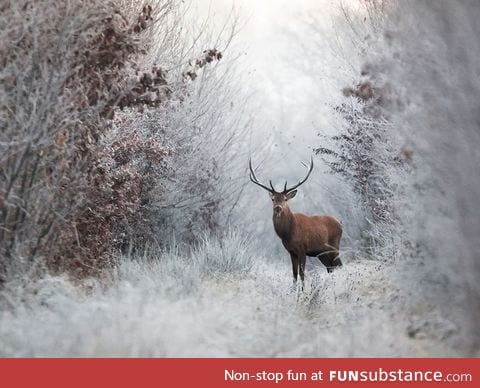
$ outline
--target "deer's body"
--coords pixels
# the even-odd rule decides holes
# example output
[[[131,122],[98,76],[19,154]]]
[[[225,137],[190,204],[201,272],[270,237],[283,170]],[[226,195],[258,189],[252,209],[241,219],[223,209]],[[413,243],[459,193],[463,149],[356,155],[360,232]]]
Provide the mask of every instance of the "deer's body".
[[[284,246],[287,251],[300,255],[304,254],[307,256],[315,257],[334,248],[338,250],[342,231],[341,224],[334,218],[330,216],[309,216],[299,213],[294,213],[288,212],[291,214],[280,217],[274,217],[273,222],[276,233],[282,240]]]
[[[287,190],[287,182],[282,192],[277,192],[270,181],[270,188],[258,182],[250,163],[251,181],[269,191],[273,204],[273,223],[275,231],[282,241],[282,244],[289,253],[291,258],[294,283],[296,283],[299,272],[303,287],[306,256],[318,257],[322,263],[327,267],[327,272],[332,272],[334,268],[342,265],[339,255],[339,247],[342,234],[342,225],[333,217],[325,215],[321,216],[310,216],[300,213],[293,213],[286,202],[296,195],[296,189],[307,180],[313,168],[313,160],[306,178],[298,184]]]
[[[328,216],[308,216],[301,213],[293,213],[287,206],[287,211],[282,212],[282,215],[273,217],[273,222],[275,231],[282,241],[282,244],[291,256],[294,280],[296,280],[298,274],[296,268],[300,270],[300,275],[302,282],[304,279],[304,271],[306,260],[306,256],[313,257],[318,257],[322,263],[327,267],[327,272],[332,272],[334,267],[342,265],[338,256],[340,240],[342,235],[342,226],[334,217]]]

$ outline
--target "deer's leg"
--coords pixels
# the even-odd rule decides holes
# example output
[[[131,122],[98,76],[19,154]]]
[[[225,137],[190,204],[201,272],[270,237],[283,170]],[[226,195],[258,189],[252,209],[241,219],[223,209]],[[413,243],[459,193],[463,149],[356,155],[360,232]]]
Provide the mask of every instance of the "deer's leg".
[[[342,262],[340,258],[339,251],[339,241],[337,241],[333,243],[328,256],[329,256],[330,266],[327,271],[332,273],[336,266],[337,267],[341,267],[342,266]]]
[[[292,265],[293,277],[293,286],[296,287],[297,280],[298,276],[298,258],[295,254],[290,252]]]
[[[302,290],[304,290],[304,274],[306,262],[306,255],[304,254],[300,256],[299,257],[299,268],[300,276],[302,284]]]
[[[336,268],[334,267],[338,267],[342,266],[342,263],[339,256],[339,250],[333,247],[328,247],[326,250],[318,255],[319,260],[321,261],[323,265],[327,268],[327,272],[330,273]]]
[[[325,252],[322,252],[317,256],[323,265],[327,268],[327,272],[332,272],[332,268],[331,270],[332,265],[330,255],[331,254],[327,251],[323,251]]]
[[[330,254],[331,263],[332,269],[328,272],[332,272],[335,267],[340,267],[342,266],[342,262],[340,258],[339,246],[342,233],[341,234],[341,230],[340,233],[336,239],[331,242],[332,250]]]
[[[336,251],[332,253],[332,262],[334,267],[340,267],[342,266],[342,262],[340,258],[339,252],[337,249]]]

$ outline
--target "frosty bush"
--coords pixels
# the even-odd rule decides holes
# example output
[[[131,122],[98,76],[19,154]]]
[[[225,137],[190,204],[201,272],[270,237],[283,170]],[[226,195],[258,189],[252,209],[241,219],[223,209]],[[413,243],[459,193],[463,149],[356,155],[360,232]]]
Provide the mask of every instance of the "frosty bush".
[[[371,133],[379,146],[366,151],[368,158],[376,158],[381,163],[365,164],[367,168],[373,167],[372,172],[380,171],[381,184],[388,190],[369,190],[374,199],[383,199],[387,193],[388,214],[394,216],[388,230],[381,224],[376,225],[384,237],[401,240],[399,258],[408,264],[403,287],[415,289],[422,303],[431,303],[439,314],[443,314],[465,330],[465,341],[457,338],[457,346],[478,351],[479,338],[477,329],[479,292],[478,281],[478,235],[480,217],[475,203],[480,191],[478,181],[472,179],[479,164],[477,148],[480,141],[478,134],[478,110],[474,106],[480,95],[477,78],[480,49],[478,41],[472,37],[479,35],[477,19],[480,13],[480,6],[474,2],[466,2],[456,7],[446,1],[431,2],[425,1],[401,3],[393,2],[384,8],[375,6],[387,2],[363,1],[370,14],[377,14],[371,36],[356,35],[365,42],[361,49],[363,60],[362,76],[367,78],[355,87],[344,89],[344,94],[357,99],[374,102],[382,110],[366,110],[376,123],[382,124],[380,134],[376,128],[362,128],[362,134]],[[348,153],[326,150],[320,151],[348,165],[352,149],[361,150],[365,143],[362,137],[349,148],[350,138],[339,137],[341,151],[347,147]],[[362,31],[362,22],[350,21],[355,31]],[[386,118],[389,125],[385,126],[377,118]],[[380,250],[376,256],[384,257],[384,251]],[[389,243],[385,246],[389,252],[393,244]],[[350,175],[355,170],[350,166]]]
[[[155,133],[168,150],[168,154],[151,185],[142,195],[142,203],[135,218],[117,224],[123,231],[123,245],[142,251],[144,243],[167,245],[172,237],[184,243],[192,243],[203,237],[206,232],[214,232],[229,225],[229,213],[242,193],[241,186],[244,182],[245,139],[248,128],[249,117],[243,114],[243,106],[236,107],[237,102],[245,103],[242,97],[240,80],[235,70],[235,59],[229,44],[236,29],[234,23],[222,39],[222,53],[225,49],[229,55],[223,59],[219,51],[207,50],[190,62],[186,72],[170,72],[171,77],[179,76],[182,80],[179,87],[173,88],[167,109],[149,110],[137,115],[128,114],[129,127],[135,128],[135,133]],[[221,58],[221,66],[212,65]]]
[[[477,37],[479,32],[480,3],[469,1],[454,5],[446,1],[431,2],[422,0],[395,7],[389,16],[384,35],[384,44],[377,49],[384,54],[384,74],[391,78],[406,104],[403,110],[391,109],[394,122],[409,148],[414,168],[405,186],[406,199],[401,207],[402,219],[411,240],[417,246],[412,258],[425,264],[424,269],[418,269],[417,275],[423,279],[424,294],[453,316],[458,324],[469,330],[463,345],[478,350],[480,341],[477,325],[480,309],[479,265],[478,254],[479,249],[480,215],[478,201],[480,190],[479,180],[475,178],[480,162],[477,150],[480,143],[478,127],[479,119],[478,103],[480,96],[480,85],[478,81],[480,46]]]
[[[41,270],[45,265],[51,270],[69,270],[77,275],[93,274],[109,263],[114,243],[124,224],[135,218],[154,182],[165,170],[164,163],[171,151],[157,131],[141,132],[131,126],[128,113],[150,109],[172,111],[171,98],[174,90],[179,90],[185,98],[189,95],[186,75],[173,85],[167,78],[167,71],[159,65],[150,65],[149,50],[154,38],[163,37],[159,62],[182,67],[183,51],[175,58],[161,58],[176,51],[180,37],[181,23],[171,23],[177,15],[175,1],[163,0],[150,4],[117,2],[105,4],[99,1],[80,1],[59,4],[50,0],[38,2],[7,2],[0,10],[1,35],[0,106],[1,123],[0,166],[0,282],[28,268]],[[192,71],[198,72],[208,64],[221,58],[217,50],[206,50]],[[118,115],[119,110],[125,110],[125,115]]]
[[[315,150],[317,154],[323,155],[325,161],[333,173],[339,174],[353,185],[354,191],[359,197],[371,222],[386,223],[392,222],[394,218],[393,210],[390,201],[392,195],[387,168],[392,166],[395,153],[389,146],[388,133],[391,129],[391,125],[381,112],[382,94],[382,89],[372,87],[371,82],[365,81],[352,88],[345,88],[344,93],[346,97],[350,97],[353,99],[335,107],[336,112],[345,120],[345,127],[340,134],[332,136],[333,147],[319,147]]]
[[[223,235],[220,234],[212,237],[205,236],[197,245],[191,259],[195,265],[203,273],[207,275],[218,275],[222,276],[230,274],[235,274],[246,275],[251,269],[254,263],[255,255],[250,239],[235,231],[229,231]]]

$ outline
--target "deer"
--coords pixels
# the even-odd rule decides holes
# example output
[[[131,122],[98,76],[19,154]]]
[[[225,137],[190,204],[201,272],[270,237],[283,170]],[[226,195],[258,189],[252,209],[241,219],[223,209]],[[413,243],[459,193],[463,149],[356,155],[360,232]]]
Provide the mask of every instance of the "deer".
[[[273,205],[273,224],[275,232],[281,240],[284,247],[290,255],[293,274],[293,288],[297,287],[298,274],[300,274],[303,291],[304,287],[306,256],[317,257],[330,274],[335,268],[343,266],[339,256],[340,241],[342,236],[342,224],[335,218],[328,215],[318,215],[310,216],[300,213],[292,213],[287,202],[296,196],[298,188],[307,181],[313,169],[313,158],[312,156],[306,177],[298,183],[288,188],[286,180],[283,191],[277,191],[270,180],[269,187],[259,181],[256,176],[250,158],[249,165],[251,182],[268,191]]]

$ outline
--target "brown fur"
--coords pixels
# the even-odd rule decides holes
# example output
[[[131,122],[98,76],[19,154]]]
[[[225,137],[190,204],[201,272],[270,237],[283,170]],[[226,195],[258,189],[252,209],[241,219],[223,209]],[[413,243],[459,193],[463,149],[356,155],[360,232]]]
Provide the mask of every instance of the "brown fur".
[[[285,248],[289,253],[291,257],[294,282],[296,282],[299,273],[303,284],[304,280],[304,272],[306,260],[306,256],[318,257],[323,264],[327,267],[327,272],[332,272],[334,268],[342,265],[339,255],[339,247],[342,234],[342,226],[334,217],[328,216],[308,216],[301,213],[292,213],[288,206],[287,201],[295,196],[296,190],[287,194],[281,193],[271,193],[274,211],[273,220],[274,228],[276,233],[280,237]]]

